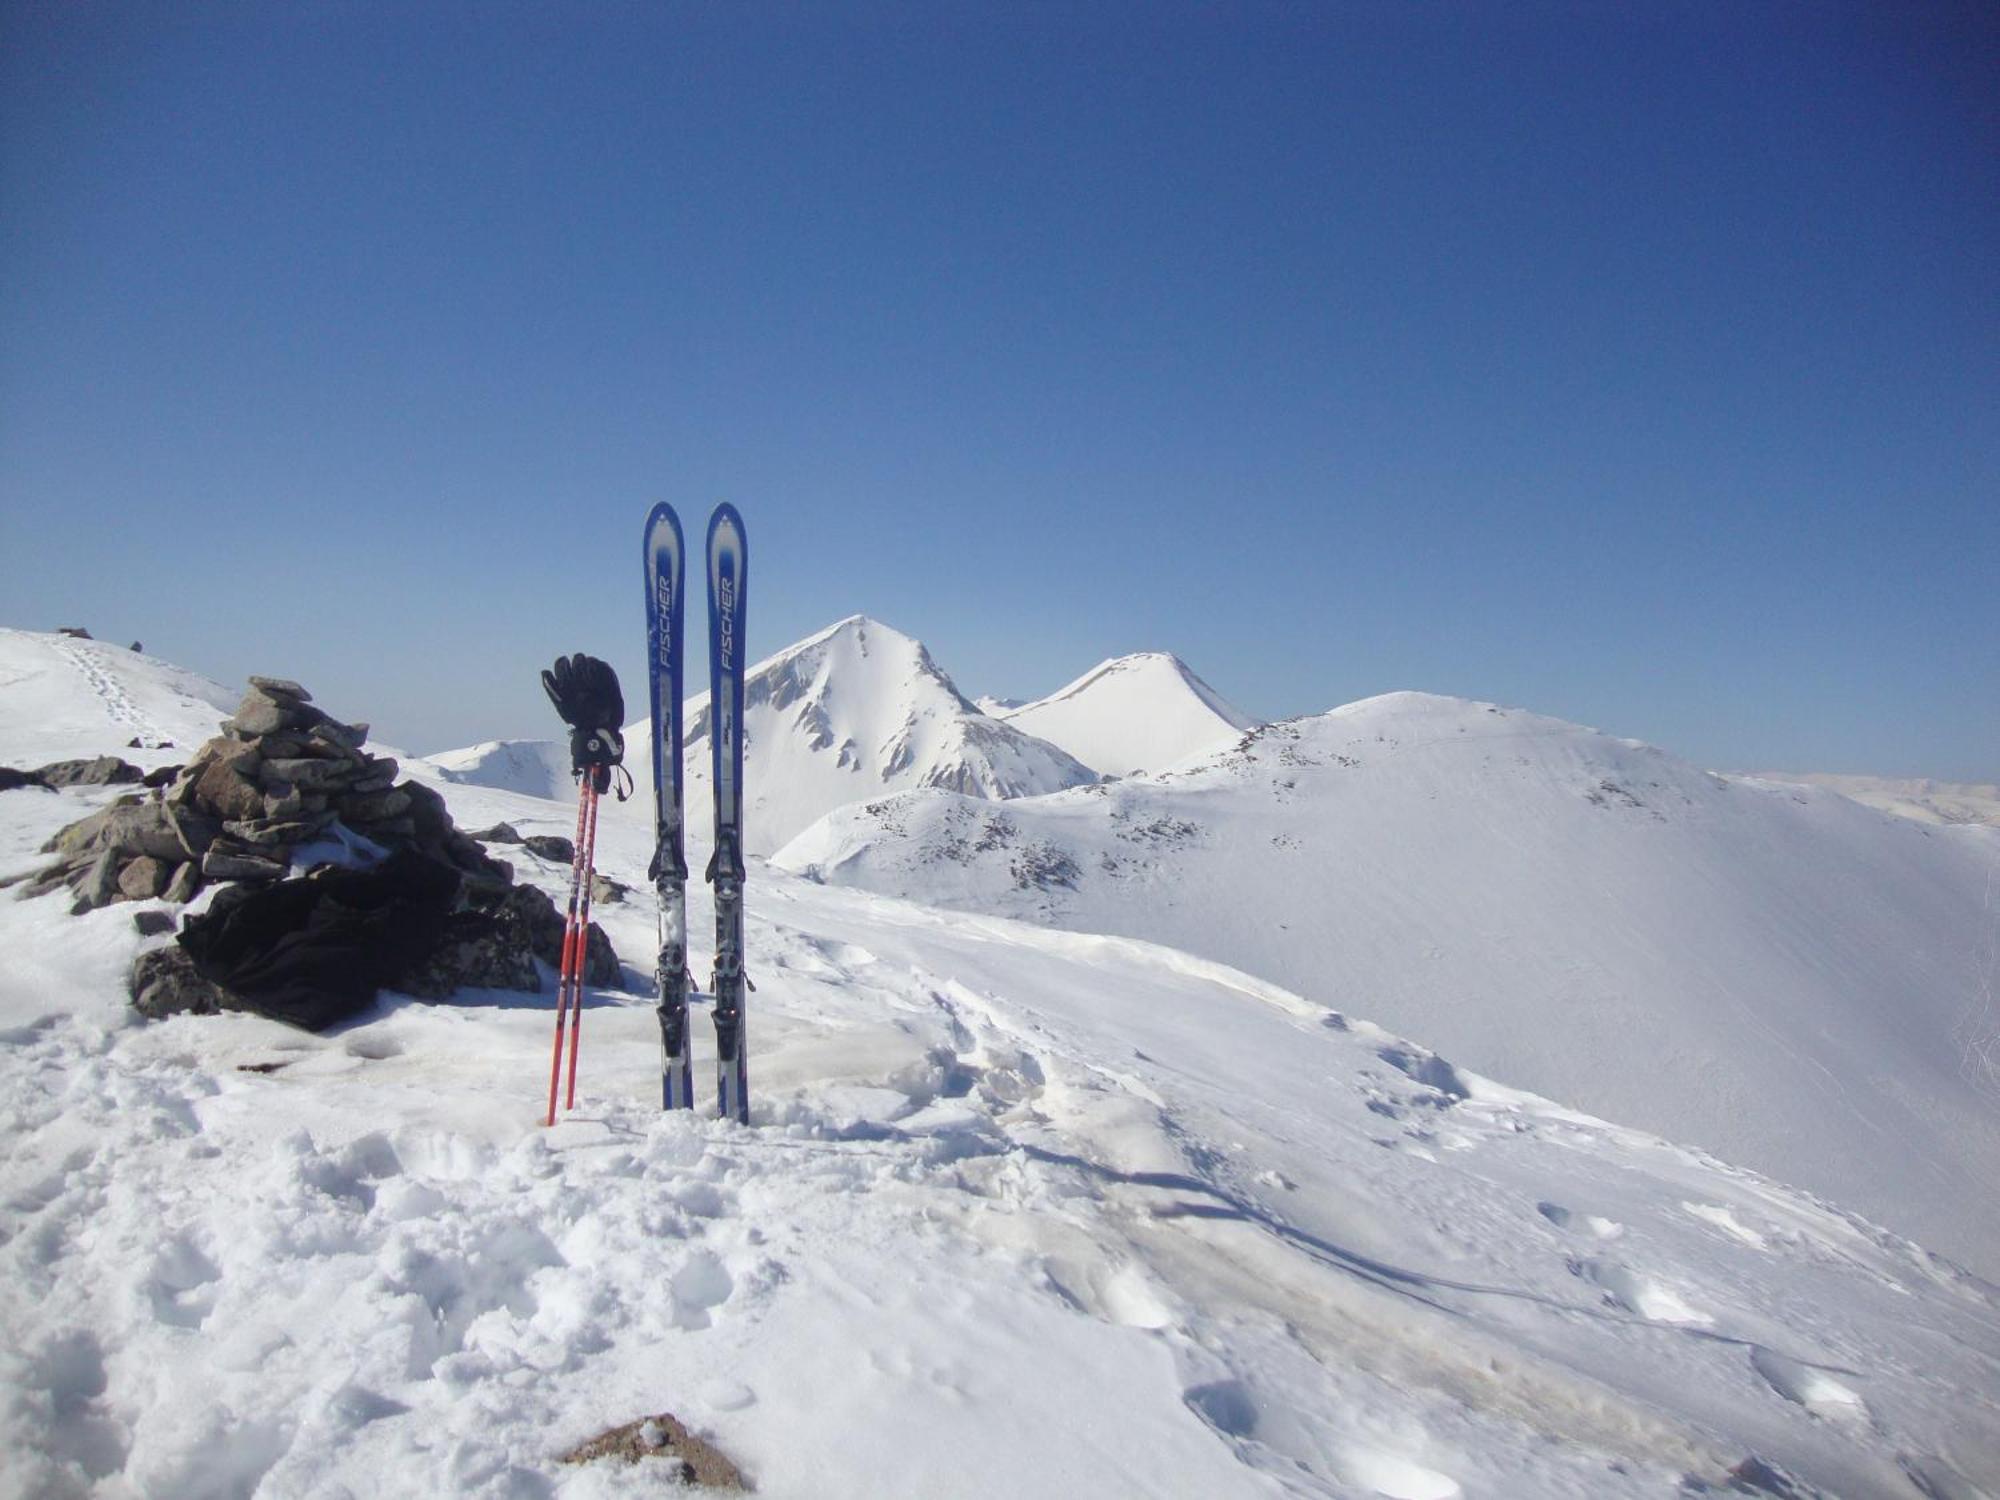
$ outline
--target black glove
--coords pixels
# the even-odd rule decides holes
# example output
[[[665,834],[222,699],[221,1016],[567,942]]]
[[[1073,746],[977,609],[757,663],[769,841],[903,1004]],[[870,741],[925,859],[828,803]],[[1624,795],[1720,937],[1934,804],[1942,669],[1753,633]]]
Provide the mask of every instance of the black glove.
[[[610,767],[621,764],[623,755],[622,727],[624,712],[622,695],[614,670],[604,661],[581,653],[557,659],[553,667],[541,673],[543,685],[561,718],[571,727],[572,773],[580,775],[587,770],[597,771],[600,790]]]

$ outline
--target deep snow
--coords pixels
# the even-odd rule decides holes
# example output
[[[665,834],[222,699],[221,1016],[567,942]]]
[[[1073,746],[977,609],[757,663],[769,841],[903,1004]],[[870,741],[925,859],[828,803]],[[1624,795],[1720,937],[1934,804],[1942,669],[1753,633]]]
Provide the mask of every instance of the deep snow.
[[[579,1109],[550,1131],[536,1124],[553,998],[482,994],[434,1007],[394,996],[339,1033],[313,1037],[247,1016],[134,1023],[121,988],[137,939],[124,906],[69,919],[60,897],[0,903],[0,1490],[38,1496],[636,1495],[657,1490],[643,1470],[560,1467],[553,1456],[608,1425],[671,1408],[732,1453],[767,1496],[1302,1495],[1372,1497],[1679,1495],[1779,1471],[1840,1496],[1977,1496],[2000,1467],[2000,1293],[1847,1211],[1695,1151],[1490,1082],[1355,1016],[1188,952],[813,885],[755,861],[749,886],[753,1124],[657,1112],[657,1032],[641,986],[653,939],[649,901],[600,907],[633,989],[590,997]],[[113,748],[135,721],[41,638],[4,637],[8,673],[29,657],[74,726],[59,755]],[[0,875],[30,866],[38,841],[112,792],[0,793]],[[565,803],[441,781],[459,823],[569,832]],[[605,873],[642,888],[650,812],[642,800],[607,809],[600,844]],[[160,669],[137,659],[109,663],[125,703],[146,702]],[[0,759],[19,765],[27,732],[0,697]],[[523,860],[522,876],[556,888],[563,874]]]

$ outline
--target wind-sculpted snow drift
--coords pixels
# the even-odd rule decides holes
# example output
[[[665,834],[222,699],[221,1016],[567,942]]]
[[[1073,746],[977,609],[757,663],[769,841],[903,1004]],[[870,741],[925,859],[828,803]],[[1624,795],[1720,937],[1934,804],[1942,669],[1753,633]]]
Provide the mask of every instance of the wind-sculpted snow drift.
[[[540,1129],[550,1009],[497,993],[438,1008],[393,997],[346,1031],[313,1037],[244,1015],[133,1024],[121,987],[139,939],[122,907],[71,918],[58,900],[0,901],[0,1493],[28,1495],[325,1495],[602,1496],[658,1493],[656,1465],[564,1467],[558,1457],[604,1429],[665,1408],[725,1449],[769,1500],[1060,1495],[1645,1497],[1733,1492],[1970,1500],[2000,1471],[2000,1292],[1848,1211],[1692,1150],[1496,1083],[1426,1045],[1214,960],[1131,938],[1068,932],[804,882],[755,861],[748,907],[757,1098],[750,1126],[658,1110],[658,1035],[650,992],[591,994],[575,1116]],[[28,867],[46,834],[117,791],[0,792],[0,877]],[[567,833],[570,804],[448,781],[440,787],[457,822]],[[1152,809],[1125,819],[1135,860],[1213,845],[1222,799],[1180,824]],[[651,851],[649,809],[607,808],[599,868],[637,887]],[[652,961],[653,912],[635,900],[601,912],[634,978]],[[119,728],[79,699],[76,737],[35,756],[88,754]],[[1560,1041],[1564,1013],[1525,996],[1516,1023]],[[1027,885],[1041,897],[1085,885],[1082,861]],[[1658,825],[1599,785],[1590,814]],[[16,761],[23,730],[0,695],[0,761]],[[519,878],[559,892],[568,872],[520,856]],[[152,668],[136,659],[110,667],[135,703]],[[1085,799],[1073,794],[983,807],[1007,814]]]
[[[1253,732],[1234,748],[1181,771],[996,806],[936,795],[895,796],[837,812],[779,853],[779,865],[826,881],[1070,928],[1150,938],[1249,969],[1319,1001],[1423,1036],[1467,1064],[1609,1117],[1685,1140],[1849,1203],[1989,1273],[2000,1271],[2000,1086],[1978,1061],[2000,1027],[1993,999],[2000,830],[1920,828],[1823,791],[1723,780],[1647,746],[1516,710],[1418,694],[1395,694]]]

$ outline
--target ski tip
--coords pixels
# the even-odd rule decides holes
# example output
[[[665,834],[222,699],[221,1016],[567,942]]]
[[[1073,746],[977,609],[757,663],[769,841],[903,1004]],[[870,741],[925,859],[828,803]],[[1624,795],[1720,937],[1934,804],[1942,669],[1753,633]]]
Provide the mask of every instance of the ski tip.
[[[668,502],[660,501],[651,506],[646,522],[645,533],[649,546],[662,527],[670,531],[677,543],[682,539],[682,529],[677,513]]]
[[[716,508],[711,517],[708,530],[710,544],[725,528],[733,531],[740,547],[748,535],[741,516],[733,504],[723,501]]]

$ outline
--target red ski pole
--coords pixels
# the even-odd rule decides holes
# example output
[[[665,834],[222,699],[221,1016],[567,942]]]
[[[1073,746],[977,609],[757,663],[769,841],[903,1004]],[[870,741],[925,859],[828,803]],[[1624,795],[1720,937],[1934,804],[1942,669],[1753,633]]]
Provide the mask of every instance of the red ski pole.
[[[565,1014],[570,1002],[573,975],[580,970],[574,959],[577,943],[575,939],[580,888],[584,879],[585,835],[588,815],[594,796],[594,779],[586,774],[579,792],[577,827],[573,850],[572,881],[560,958],[558,998],[546,1124],[552,1126],[555,1120],[563,1057]]]
[[[586,778],[589,785],[587,828],[584,835],[581,865],[580,899],[578,903],[570,1017],[570,1040],[566,1108],[574,1109],[576,1072],[580,1043],[580,1021],[584,991],[586,986],[591,889],[594,879],[594,848],[600,792],[596,784],[597,771],[591,771]]]
[[[622,767],[624,702],[613,670],[602,660],[580,653],[560,658],[541,675],[542,684],[557,712],[569,728],[572,771],[579,777],[578,821],[573,853],[572,880],[562,948],[547,1119],[547,1125],[554,1125],[563,1073],[564,1026],[567,1020],[569,1051],[567,1107],[574,1108],[581,1012],[588,964],[589,919],[599,798],[612,787],[612,770]],[[619,793],[621,800],[629,788],[629,778]]]

